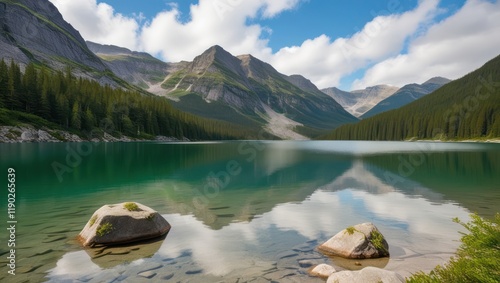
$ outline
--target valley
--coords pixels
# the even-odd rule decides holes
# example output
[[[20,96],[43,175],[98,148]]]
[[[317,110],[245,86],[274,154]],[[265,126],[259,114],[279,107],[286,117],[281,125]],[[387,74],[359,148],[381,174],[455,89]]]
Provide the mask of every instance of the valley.
[[[0,21],[4,28],[0,35],[1,58],[4,62],[0,82],[0,106],[6,111],[20,111],[20,114],[0,115],[0,125],[17,126],[29,125],[46,130],[64,130],[85,139],[83,130],[109,134],[119,139],[122,134],[130,138],[153,139],[159,135],[192,140],[207,139],[211,137],[265,139],[295,139],[299,140],[320,138],[391,139],[402,140],[435,138],[438,129],[443,139],[493,138],[497,136],[496,126],[498,122],[497,89],[487,99],[479,100],[473,110],[482,109],[479,115],[456,114],[450,115],[445,123],[429,122],[426,101],[440,100],[441,93],[458,93],[458,88],[443,90],[450,85],[460,84],[441,77],[433,77],[421,84],[415,83],[398,87],[381,84],[349,92],[333,87],[320,90],[313,82],[301,75],[286,75],[279,72],[271,65],[249,54],[235,56],[218,45],[210,47],[190,61],[164,62],[145,52],[138,52],[114,45],[106,45],[84,40],[78,31],[65,21],[57,9],[48,0],[40,2],[0,0]],[[121,114],[111,108],[104,114],[84,98],[68,92],[66,86],[43,85],[46,78],[56,75],[63,82],[62,76],[98,83],[105,94],[109,88],[123,90],[128,101],[135,101],[134,95],[142,101],[153,100],[160,105],[168,105],[168,115],[155,119],[154,126],[147,126],[142,117],[132,114],[136,106],[124,105],[125,117],[110,118]],[[84,117],[88,111],[94,117],[82,127],[70,121],[71,116]],[[439,113],[456,106],[457,98],[441,101]],[[157,113],[152,104],[139,103],[140,113]],[[480,87],[482,82],[476,81],[467,85],[468,93],[460,91],[462,99],[466,98],[475,87]],[[43,101],[52,113],[47,115],[47,110],[35,110],[38,101]],[[99,125],[111,121],[115,132],[108,132]],[[74,92],[78,94],[86,84],[74,84]],[[496,65],[487,75],[497,79]],[[123,121],[127,121],[129,130],[123,130]],[[336,128],[335,133],[341,132],[350,134],[327,134]],[[162,131],[158,129],[169,127],[176,130]],[[228,129],[234,134],[220,135]],[[27,86],[28,75],[32,81],[32,86]],[[199,128],[203,128],[206,134],[199,134]],[[24,74],[28,68],[32,71],[30,75]],[[359,127],[364,133],[354,133]],[[408,126],[406,121],[417,121]],[[175,127],[165,125],[184,125]],[[59,119],[69,117],[66,121]]]

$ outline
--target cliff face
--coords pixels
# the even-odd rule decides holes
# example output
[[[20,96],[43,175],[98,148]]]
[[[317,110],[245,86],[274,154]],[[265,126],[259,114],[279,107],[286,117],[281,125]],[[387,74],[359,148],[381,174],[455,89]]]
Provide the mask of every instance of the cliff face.
[[[87,41],[86,43],[90,50],[99,57],[110,70],[119,77],[130,83],[138,86],[147,89],[152,85],[162,82],[169,73],[169,70],[176,64],[169,64],[155,58],[148,53],[140,52],[135,52],[125,48],[111,45],[103,45]]]
[[[69,65],[77,75],[94,78],[103,83],[113,83],[112,79],[101,76],[107,69],[103,62],[92,52],[88,48],[78,31],[65,21],[55,6],[47,0],[39,0],[35,1],[29,0],[0,0],[0,47],[2,51],[0,58],[6,61],[14,60],[22,65],[32,62],[46,65],[51,68],[59,70]]]

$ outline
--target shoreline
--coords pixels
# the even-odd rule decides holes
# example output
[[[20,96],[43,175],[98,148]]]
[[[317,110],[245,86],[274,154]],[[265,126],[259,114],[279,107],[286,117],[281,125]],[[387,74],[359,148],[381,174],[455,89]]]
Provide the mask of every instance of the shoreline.
[[[186,138],[180,139],[172,137],[161,136],[157,136],[153,139],[134,138],[123,135],[120,137],[116,137],[104,132],[101,138],[86,139],[79,136],[63,130],[56,130],[44,128],[37,128],[31,125],[24,125],[22,126],[0,126],[0,143],[19,143],[64,142],[146,142],[150,141],[171,142],[188,142],[192,141]],[[447,143],[478,143],[493,144],[500,143],[500,138],[492,138],[488,139],[478,139],[456,140],[441,140],[437,139],[423,140],[408,139],[400,142],[424,142]],[[346,141],[344,140],[330,140],[333,141]],[[372,142],[381,142],[380,140]],[[284,140],[287,141],[295,141],[293,140]],[[294,140],[298,142],[302,140]]]
[[[0,126],[0,143],[38,143],[49,142],[53,143],[66,142],[141,142],[152,141],[175,142],[182,141],[186,142],[190,140],[186,139],[179,139],[171,137],[157,136],[153,139],[147,139],[133,138],[123,135],[120,137],[116,137],[104,132],[102,138],[85,139],[75,134],[62,130],[38,129],[30,125],[23,126]]]
[[[494,139],[477,139],[457,140],[405,140],[405,142],[434,142],[439,143],[437,142],[446,143],[446,142],[450,143],[454,142],[459,143],[500,143],[500,138],[498,139],[492,138]]]

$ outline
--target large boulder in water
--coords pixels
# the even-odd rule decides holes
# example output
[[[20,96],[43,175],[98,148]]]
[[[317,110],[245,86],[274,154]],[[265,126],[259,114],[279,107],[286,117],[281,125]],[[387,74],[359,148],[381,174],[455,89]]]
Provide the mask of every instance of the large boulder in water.
[[[170,230],[171,226],[159,213],[148,207],[139,203],[130,202],[111,205],[105,205],[96,211],[80,233],[79,237],[84,246],[109,245],[124,244],[139,241],[151,239],[165,235]]]
[[[338,233],[327,241],[319,246],[319,250],[328,253],[332,253],[347,258],[359,259],[384,257],[389,256],[389,247],[387,242],[384,237],[373,223],[363,223],[345,229]]]
[[[382,282],[385,283],[402,283],[406,281],[402,276],[395,272],[381,269],[374,267],[367,267],[358,271],[343,271],[336,273],[331,274],[328,278],[327,283],[349,283],[353,282],[374,283]]]

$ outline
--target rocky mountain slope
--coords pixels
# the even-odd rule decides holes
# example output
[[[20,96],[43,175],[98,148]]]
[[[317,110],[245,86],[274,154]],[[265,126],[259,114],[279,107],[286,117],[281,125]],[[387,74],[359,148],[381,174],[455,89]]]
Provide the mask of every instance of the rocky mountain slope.
[[[344,110],[335,100],[321,92],[308,80],[300,75],[288,76],[279,73],[270,65],[250,55],[234,56],[218,46],[212,47],[191,62],[165,63],[146,53],[135,52],[116,46],[102,45],[84,41],[78,31],[65,21],[54,5],[47,0],[32,1],[24,0],[0,0],[0,58],[8,62],[12,60],[21,66],[21,74],[28,65],[36,80],[36,74],[44,65],[49,69],[62,71],[70,68],[73,76],[86,78],[97,81],[102,85],[109,85],[129,90],[137,90],[141,88],[152,93],[170,98],[175,108],[200,116],[229,122],[247,131],[256,132],[263,130],[262,137],[279,137],[289,139],[303,139],[316,136],[345,123],[357,121],[357,119]],[[39,104],[35,103],[32,107],[20,108],[12,98],[9,104],[12,110],[38,115],[53,122],[62,124],[47,111],[38,109]],[[82,97],[76,96],[66,108],[72,109],[71,123],[65,122],[66,128],[70,124],[79,130],[81,126],[78,122],[83,110],[77,100]],[[76,92],[68,93],[56,93],[55,101],[63,102]],[[199,121],[185,113],[179,115],[179,119]],[[88,118],[87,128],[94,127],[93,119]],[[130,122],[140,125],[143,120],[139,119]],[[16,96],[22,97],[22,93],[17,89]],[[84,111],[100,112],[96,109],[88,109]],[[39,94],[35,93],[31,95],[38,98]],[[208,125],[210,121],[205,120],[204,125]],[[38,114],[30,110],[37,109]],[[28,105],[24,98],[23,103]]]
[[[111,45],[103,45],[88,41],[86,43],[89,49],[100,58],[110,70],[119,77],[127,81],[144,89],[148,89],[152,85],[162,82],[168,74],[172,64],[169,64],[159,60],[147,53],[139,52],[135,52],[125,48]]]
[[[335,87],[323,89],[322,91],[333,98],[347,110],[348,112],[357,117],[361,116],[383,100],[395,93],[399,88],[393,86],[385,85],[376,85],[378,86],[369,87],[365,89],[361,90],[357,90],[349,92],[343,91]]]
[[[235,123],[254,128],[261,128],[275,136],[288,139],[301,139],[317,135],[326,130],[357,119],[348,113],[335,100],[321,92],[313,83],[299,75],[287,76],[279,73],[270,65],[250,55],[234,56],[219,46],[213,46],[190,62],[170,63],[161,63],[150,58],[147,54],[133,52],[123,49],[99,46],[89,42],[89,45],[121,79],[133,80],[136,84],[155,94],[168,97],[176,108],[201,116]],[[144,75],[152,72],[159,76],[162,72],[167,73],[161,82],[154,78]]]
[[[45,65],[53,69],[62,70],[69,66],[77,76],[92,78],[101,82],[116,85],[117,83],[114,77],[110,75],[107,66],[92,52],[88,48],[78,31],[65,21],[55,6],[48,1],[12,0],[0,0],[0,51],[0,58],[8,62],[12,60],[22,65],[33,62],[39,65]]]
[[[195,95],[199,104],[204,104],[206,110],[196,114],[213,118],[212,108],[210,104],[215,103],[231,112],[236,113],[251,124],[263,124],[265,130],[282,138],[290,138],[299,139],[303,136],[313,136],[332,126],[336,127],[344,123],[357,120],[348,113],[333,99],[322,93],[308,80],[298,75],[289,77],[279,73],[270,65],[250,55],[233,56],[218,45],[209,49],[185,66],[168,76],[162,86],[169,95],[175,95],[180,99],[175,104],[183,110],[191,111]],[[225,118],[230,121],[235,119],[233,114]]]
[[[381,101],[375,106],[360,117],[363,119],[374,116],[380,113],[394,109],[399,108],[424,96],[436,90],[451,81],[445,78],[440,77],[436,77],[430,79],[422,84],[410,84],[404,86],[392,95]]]

